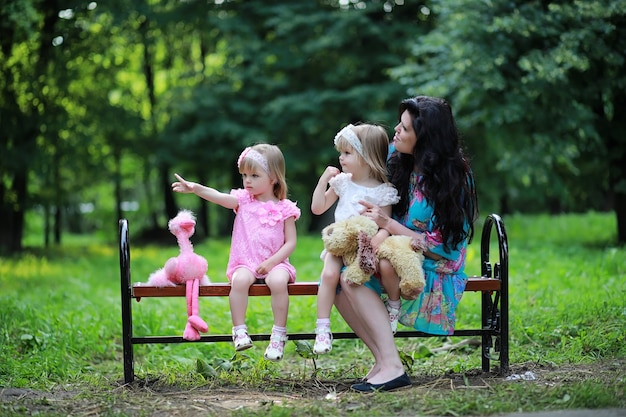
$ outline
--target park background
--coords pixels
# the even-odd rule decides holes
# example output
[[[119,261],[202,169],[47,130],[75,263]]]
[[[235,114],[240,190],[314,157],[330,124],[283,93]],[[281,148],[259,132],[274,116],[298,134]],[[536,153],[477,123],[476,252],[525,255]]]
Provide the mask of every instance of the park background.
[[[185,415],[279,416],[342,415],[488,415],[500,412],[625,407],[626,242],[626,1],[382,0],[284,0],[145,1],[3,0],[0,8],[0,415],[94,416]],[[208,258],[210,279],[224,282],[232,213],[195,197],[170,193],[174,172],[225,191],[241,185],[235,159],[244,147],[259,142],[277,143],[285,153],[290,196],[302,208],[298,245],[292,259],[304,281],[319,275],[320,229],[329,219],[310,215],[310,195],[324,166],[338,163],[332,139],[347,122],[381,122],[393,134],[399,100],[418,94],[445,97],[451,104],[475,172],[482,220],[491,212],[502,214],[510,242],[511,375],[535,374],[538,379],[521,383],[480,372],[480,356],[475,346],[449,352],[453,339],[398,340],[399,349],[414,361],[408,371],[414,382],[412,390],[371,399],[348,393],[347,386],[367,371],[371,358],[360,341],[337,341],[332,355],[317,359],[317,366],[297,355],[291,342],[280,365],[262,360],[263,348],[250,349],[247,359],[234,355],[231,343],[137,347],[136,384],[123,387],[118,246],[118,219],[130,219],[133,282],[143,281],[179,250],[166,225],[181,207],[193,210],[200,220],[193,240],[196,251]],[[137,330],[149,334],[179,334],[186,316],[180,299],[138,302]],[[295,297],[290,307],[290,330],[311,331],[316,298]],[[201,314],[211,316],[211,333],[231,331],[226,298],[202,302]],[[267,305],[255,302],[250,304],[250,324],[259,332],[271,328]],[[479,323],[478,302],[468,294],[458,310],[464,327]],[[480,272],[480,246],[476,239],[468,248],[468,273]],[[337,330],[346,325],[335,315]]]
[[[180,207],[193,210],[198,216],[197,238],[229,235],[232,214],[192,196],[174,196],[170,189],[174,172],[225,191],[241,185],[235,159],[244,147],[257,142],[277,143],[285,153],[290,196],[304,211],[298,226],[299,233],[317,232],[327,219],[313,217],[309,209],[310,195],[324,166],[338,163],[332,139],[346,123],[371,122],[383,124],[392,136],[400,99],[415,95],[435,95],[450,101],[475,172],[481,213],[558,213],[596,211],[615,213],[617,242],[626,242],[626,1],[393,1],[385,0],[253,1],[200,1],[112,0],[108,2],[4,0],[0,12],[0,253],[17,253],[25,246],[61,245],[64,233],[101,233],[115,240],[117,219],[128,217],[134,235],[155,239]],[[26,231],[43,225],[37,239],[25,242]]]

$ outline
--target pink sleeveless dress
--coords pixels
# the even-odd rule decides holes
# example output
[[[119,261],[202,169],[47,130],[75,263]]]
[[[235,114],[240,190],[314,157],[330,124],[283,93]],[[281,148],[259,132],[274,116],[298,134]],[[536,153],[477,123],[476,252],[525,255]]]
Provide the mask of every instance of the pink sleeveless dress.
[[[226,275],[231,282],[233,274],[237,268],[248,268],[257,279],[263,279],[267,276],[258,274],[255,271],[259,264],[267,259],[279,250],[284,245],[284,221],[293,216],[297,221],[301,213],[295,203],[287,199],[276,202],[262,202],[257,200],[246,189],[233,189],[230,194],[236,197],[239,203],[236,213],[232,234],[230,255]],[[290,282],[294,282],[296,277],[296,271],[288,258],[274,267],[284,269],[289,272]]]

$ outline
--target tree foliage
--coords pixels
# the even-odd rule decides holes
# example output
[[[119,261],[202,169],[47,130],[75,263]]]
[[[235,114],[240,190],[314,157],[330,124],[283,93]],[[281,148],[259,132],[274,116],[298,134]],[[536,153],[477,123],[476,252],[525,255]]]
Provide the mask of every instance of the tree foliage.
[[[393,70],[394,77],[411,88],[411,92],[445,96],[452,102],[475,159],[478,182],[489,204],[499,204],[499,211],[558,211],[615,208],[618,216],[619,240],[626,241],[626,170],[624,165],[626,144],[624,111],[626,74],[623,70],[626,57],[626,1],[490,1],[432,1],[436,28],[413,46],[412,61]]]
[[[555,211],[616,208],[620,240],[626,236],[625,109],[625,0],[528,2],[499,0],[403,2],[385,0],[231,1],[115,0],[100,3],[80,1],[6,0],[0,9],[0,216],[0,252],[20,250],[27,212],[45,217],[44,241],[60,242],[62,230],[114,229],[117,218],[128,217],[138,229],[165,229],[165,223],[181,205],[195,210],[200,217],[199,235],[228,234],[231,212],[170,192],[173,171],[224,190],[240,185],[235,159],[245,146],[259,142],[277,143],[285,153],[290,195],[304,211],[299,230],[317,230],[322,223],[308,211],[311,192],[323,167],[337,162],[332,140],[336,131],[348,122],[378,122],[390,128],[395,124],[397,102],[411,93],[445,96],[451,103],[474,164],[483,211]]]

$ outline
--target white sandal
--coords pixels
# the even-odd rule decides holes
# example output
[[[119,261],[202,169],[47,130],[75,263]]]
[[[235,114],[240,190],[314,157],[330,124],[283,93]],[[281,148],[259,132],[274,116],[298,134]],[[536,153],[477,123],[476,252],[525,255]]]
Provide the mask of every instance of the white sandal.
[[[332,345],[333,337],[331,332],[329,328],[316,328],[316,336],[313,351],[314,354],[324,354],[330,352],[332,349]]]
[[[250,338],[246,329],[240,329],[236,331],[233,328],[233,332],[232,336],[236,351],[242,351],[252,347],[253,346],[251,338]]]
[[[281,360],[284,354],[284,346],[289,337],[285,336],[281,336],[273,333],[270,337],[270,342],[266,350],[264,355],[265,359],[272,361],[277,361]]]
[[[400,312],[400,310],[396,308],[390,307],[387,303],[386,306],[388,313],[392,332],[394,335],[397,331]]]

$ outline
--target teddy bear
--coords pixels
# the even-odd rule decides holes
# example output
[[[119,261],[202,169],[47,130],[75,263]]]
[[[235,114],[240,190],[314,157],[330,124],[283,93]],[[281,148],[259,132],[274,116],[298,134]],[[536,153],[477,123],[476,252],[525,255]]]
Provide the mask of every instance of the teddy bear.
[[[353,216],[347,219],[338,221],[327,226],[322,231],[322,238],[324,245],[326,251],[335,256],[342,257],[346,266],[344,273],[344,280],[361,285],[368,281],[370,277],[375,270],[375,257],[370,243],[372,237],[378,232],[378,226],[369,218],[362,216]]]
[[[183,335],[184,339],[193,341],[201,339],[200,333],[208,332],[208,325],[198,314],[199,285],[209,285],[210,281],[207,275],[208,264],[205,258],[195,253],[190,238],[194,234],[196,221],[193,213],[188,210],[182,210],[168,222],[168,229],[177,239],[180,250],[179,256],[168,259],[163,267],[150,274],[147,284],[138,284],[158,287],[173,286],[181,284],[186,285],[186,295],[188,319]]]
[[[400,279],[400,288],[402,297],[406,299],[414,299],[422,292],[425,284],[424,273],[422,265],[424,260],[423,252],[427,248],[423,237],[415,238],[399,235],[386,238],[375,253],[371,245],[371,239],[378,232],[378,227],[374,221],[364,216],[355,216],[331,224],[322,229],[322,239],[326,250],[333,255],[343,257],[346,268],[344,272],[344,280],[361,285],[369,280],[371,275],[375,272],[377,262],[381,259],[387,259],[395,269]]]

